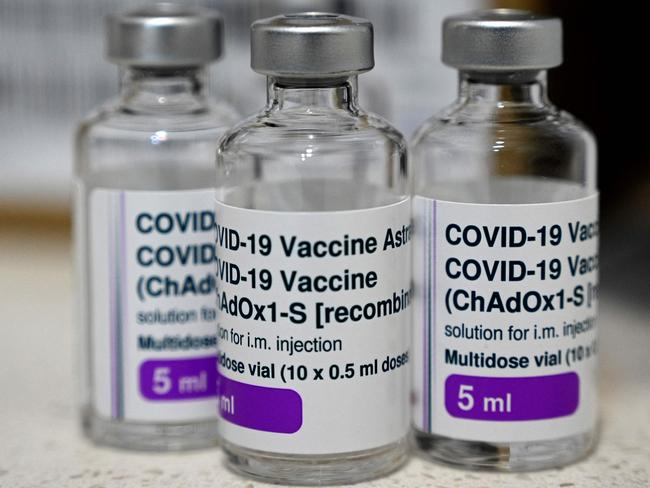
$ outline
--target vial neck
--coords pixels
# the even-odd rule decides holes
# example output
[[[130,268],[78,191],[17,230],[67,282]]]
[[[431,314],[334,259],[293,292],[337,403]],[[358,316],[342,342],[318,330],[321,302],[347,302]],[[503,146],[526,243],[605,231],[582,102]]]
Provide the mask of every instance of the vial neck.
[[[498,73],[471,72],[461,71],[459,77],[459,101],[463,104],[475,104],[492,106],[498,109],[505,109],[517,107],[533,107],[542,108],[550,106],[547,93],[546,71],[529,71]]]
[[[304,107],[308,109],[312,108],[348,111],[355,114],[358,112],[358,96],[357,75],[345,78],[330,80],[311,80],[287,79],[271,77],[267,77],[267,109],[272,111],[289,110]]]
[[[193,113],[204,109],[207,102],[205,90],[205,69],[196,67],[168,69],[135,68],[131,67],[121,69],[120,92],[120,98],[121,104],[124,109],[136,112],[158,112],[178,114],[183,113]]]

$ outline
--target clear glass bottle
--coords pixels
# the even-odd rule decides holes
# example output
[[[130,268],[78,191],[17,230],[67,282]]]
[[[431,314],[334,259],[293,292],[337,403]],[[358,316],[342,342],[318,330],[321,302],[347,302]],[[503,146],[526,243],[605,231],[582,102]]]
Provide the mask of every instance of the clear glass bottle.
[[[408,423],[408,376],[410,273],[408,269],[410,222],[405,140],[388,123],[360,109],[357,99],[357,75],[373,67],[372,26],[367,20],[332,14],[308,13],[273,17],[252,24],[252,69],[268,76],[267,107],[227,133],[218,150],[217,254],[223,262],[234,263],[248,280],[245,284],[223,275],[219,282],[220,437],[232,469],[258,479],[287,484],[325,484],[353,482],[386,474],[405,462],[405,436]],[[251,318],[246,312],[247,300],[267,308]],[[387,230],[399,232],[399,243],[384,248]],[[391,303],[382,312],[378,312],[378,300],[390,298]],[[269,374],[258,374],[248,367],[259,363]],[[338,309],[336,318],[323,309],[329,306]]]
[[[84,378],[83,423],[86,434],[97,443],[126,448],[152,450],[173,450],[214,445],[216,441],[216,350],[213,260],[209,259],[214,240],[213,220],[214,156],[219,137],[237,118],[229,105],[208,99],[205,88],[205,66],[220,57],[223,20],[216,11],[160,4],[108,16],[106,26],[108,59],[121,67],[120,94],[81,123],[76,137],[75,200],[75,234],[78,270],[78,304],[84,346],[83,371]]]
[[[414,193],[414,339],[415,441],[425,454],[437,460],[466,467],[505,470],[530,470],[563,465],[585,456],[594,446],[597,415],[596,375],[597,231],[596,144],[590,132],[570,115],[553,106],[547,96],[546,69],[562,64],[561,20],[520,11],[500,9],[447,18],[443,28],[443,61],[459,70],[459,97],[447,110],[425,123],[417,132],[412,143]],[[480,307],[474,296],[505,300],[519,293],[530,297],[529,309]],[[530,365],[493,367],[468,354],[527,356]],[[501,228],[520,236],[521,228],[529,238],[525,245],[512,236],[487,244],[487,235]],[[564,351],[559,364],[536,366],[536,356]],[[565,324],[581,322],[590,324],[576,339],[566,335]],[[512,270],[488,277],[488,270],[500,265],[526,269],[525,278]],[[584,239],[571,239],[577,222],[592,224]],[[576,274],[572,263],[577,255],[591,259],[591,265]],[[552,309],[536,308],[531,301],[554,294]],[[583,350],[583,360],[567,364],[568,350]],[[527,337],[511,338],[509,327],[528,330]],[[567,298],[580,289],[587,298],[582,304]],[[542,233],[552,229],[555,238],[544,240]],[[543,338],[541,327],[550,326]]]

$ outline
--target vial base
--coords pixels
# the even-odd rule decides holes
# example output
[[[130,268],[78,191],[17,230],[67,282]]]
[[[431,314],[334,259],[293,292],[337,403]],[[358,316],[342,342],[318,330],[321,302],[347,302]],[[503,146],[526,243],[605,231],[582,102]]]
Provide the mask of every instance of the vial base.
[[[222,440],[221,445],[226,454],[228,467],[235,472],[255,479],[259,481],[289,485],[334,485],[354,483],[387,475],[402,466],[407,461],[408,443],[406,438],[395,443],[375,449],[335,455],[317,455],[311,456],[270,453],[240,447]]]
[[[519,472],[555,468],[567,465],[580,460],[588,455],[595,446],[596,436],[593,432],[548,441],[505,443],[490,443],[455,439],[427,433],[414,429],[414,441],[417,448],[424,457],[453,466],[468,469]]]
[[[178,451],[198,449],[213,447],[217,445],[217,421],[213,420],[198,422],[176,423],[152,423],[119,421],[100,417],[90,409],[85,409],[82,421],[85,435],[96,444],[99,445],[139,451]]]

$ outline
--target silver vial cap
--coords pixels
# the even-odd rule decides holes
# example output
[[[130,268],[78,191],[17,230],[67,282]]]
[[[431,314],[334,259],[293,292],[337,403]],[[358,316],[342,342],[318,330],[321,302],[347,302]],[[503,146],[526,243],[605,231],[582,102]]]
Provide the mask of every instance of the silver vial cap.
[[[327,79],[345,77],[367,71],[374,67],[373,41],[373,25],[365,19],[337,14],[308,12],[277,16],[254,22],[251,27],[251,67],[254,71],[271,76],[302,79]]]
[[[222,17],[217,11],[206,8],[184,6],[167,3],[161,3],[108,15],[105,20],[106,56],[111,62],[122,65],[156,68],[166,68],[200,66],[218,59],[222,52],[224,26]]]
[[[443,25],[442,59],[445,64],[466,71],[504,71],[537,70],[555,67],[562,63],[562,24],[559,18],[536,14],[527,11],[507,9],[496,9],[476,12],[445,18]]]

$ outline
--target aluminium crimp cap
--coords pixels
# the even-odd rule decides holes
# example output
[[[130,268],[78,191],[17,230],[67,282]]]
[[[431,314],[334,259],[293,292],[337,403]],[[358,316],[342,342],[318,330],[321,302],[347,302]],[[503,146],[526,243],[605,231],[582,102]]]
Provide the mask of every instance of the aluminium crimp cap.
[[[212,9],[177,5],[169,3],[159,3],[148,6],[124,11],[109,15],[105,18],[106,56],[110,61],[117,64],[144,67],[166,68],[199,66],[217,60],[222,54],[224,27],[222,15]]]
[[[370,70],[374,67],[373,40],[373,26],[368,20],[339,14],[312,12],[282,15],[256,21],[251,26],[251,67],[254,71],[271,76],[291,78],[331,78],[344,77]]]
[[[505,9],[478,11],[446,18],[443,23],[442,61],[448,65],[464,71],[504,71],[537,70],[559,66],[562,62],[562,24],[560,18],[543,15],[521,10]]]

